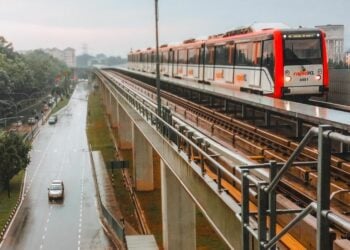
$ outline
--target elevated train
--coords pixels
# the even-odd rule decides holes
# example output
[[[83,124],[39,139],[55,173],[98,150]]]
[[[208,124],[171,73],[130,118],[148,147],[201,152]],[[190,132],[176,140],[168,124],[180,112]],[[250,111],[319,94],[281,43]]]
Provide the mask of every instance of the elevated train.
[[[160,73],[165,76],[197,81],[203,83],[216,84],[245,91],[271,96],[276,98],[303,97],[322,95],[328,90],[328,70],[325,37],[325,33],[318,29],[309,29],[301,28],[295,29],[287,28],[256,28],[250,26],[237,29],[218,35],[210,36],[205,40],[189,39],[178,45],[163,45],[159,48],[160,64]],[[156,73],[156,50],[152,48],[128,53],[128,68],[149,73]]]

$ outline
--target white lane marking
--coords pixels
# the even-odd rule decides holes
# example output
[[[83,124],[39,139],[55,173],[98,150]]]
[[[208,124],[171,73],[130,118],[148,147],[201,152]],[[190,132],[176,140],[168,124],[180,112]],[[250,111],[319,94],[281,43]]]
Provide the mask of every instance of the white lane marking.
[[[48,153],[54,138],[56,134],[56,127],[51,137],[50,138],[46,148],[39,161],[39,163],[35,169],[34,168],[34,172],[29,182],[29,185],[26,185],[26,190],[24,194],[25,195],[29,192],[32,185],[32,183],[37,174],[39,169],[41,168],[43,161],[46,157]]]
[[[49,210],[48,215],[44,229],[44,230],[41,241],[40,249],[42,249],[44,244],[44,240],[45,241],[48,228],[48,223],[49,223],[52,212],[52,210],[53,206],[51,204]]]
[[[82,220],[83,211],[83,207],[84,191],[84,187],[85,169],[84,164],[82,170],[81,184],[80,205],[79,218],[78,235],[78,250],[80,249],[81,240],[82,226],[83,218]]]

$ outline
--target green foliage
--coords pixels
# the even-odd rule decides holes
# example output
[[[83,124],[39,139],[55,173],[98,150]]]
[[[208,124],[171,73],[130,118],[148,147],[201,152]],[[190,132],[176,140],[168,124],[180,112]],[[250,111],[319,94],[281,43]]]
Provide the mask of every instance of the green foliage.
[[[77,67],[82,68],[86,68],[90,67],[95,64],[107,65],[110,66],[127,63],[127,60],[124,58],[119,57],[121,56],[113,57],[115,56],[107,57],[107,56],[103,54],[99,54],[95,56],[96,57],[86,54],[81,55],[77,56]]]
[[[30,160],[29,156],[29,152],[31,147],[29,143],[25,143],[19,135],[12,133],[7,133],[0,138],[0,182],[8,192],[8,197],[10,197],[10,180],[23,169],[29,164]]]
[[[41,90],[51,88],[53,88],[56,84],[65,89],[69,87],[72,73],[70,69],[62,62],[48,54],[40,50],[36,50],[23,55],[13,51],[12,43],[7,42],[5,38],[0,36],[0,93],[3,94],[14,92],[20,92],[23,90],[37,89]]]

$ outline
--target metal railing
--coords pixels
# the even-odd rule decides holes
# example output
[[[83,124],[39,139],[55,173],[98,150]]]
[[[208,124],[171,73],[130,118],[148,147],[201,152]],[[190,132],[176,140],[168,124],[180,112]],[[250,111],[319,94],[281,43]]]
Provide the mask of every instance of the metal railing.
[[[332,249],[332,244],[334,234],[330,231],[330,223],[335,224],[345,230],[350,232],[350,221],[330,211],[330,203],[331,199],[335,194],[330,195],[330,177],[331,141],[336,141],[350,144],[350,137],[333,131],[331,127],[326,125],[322,125],[317,128],[315,127],[311,128],[302,141],[292,154],[286,163],[281,165],[273,161],[267,164],[263,164],[252,166],[241,166],[241,192],[242,202],[241,213],[237,216],[241,219],[242,225],[242,249],[246,250],[250,249],[250,243],[249,238],[251,234],[258,242],[260,250],[270,249],[275,249],[275,244],[295,225],[312,212],[316,212],[317,216],[317,230],[316,239],[317,249]],[[318,154],[317,169],[318,173],[317,186],[317,202],[313,202],[303,209],[276,209],[276,187],[287,170],[294,166],[314,164],[317,162],[299,163],[294,162],[308,142],[318,136]],[[258,190],[258,204],[257,219],[258,229],[256,232],[250,223],[250,219],[257,214],[252,213],[249,208],[249,190],[254,187]],[[299,214],[276,235],[276,219],[277,215],[286,214]],[[263,181],[250,174],[250,171],[259,168],[270,168],[270,181]],[[267,225],[268,217],[270,226]],[[349,192],[349,190],[343,190],[343,192]]]
[[[157,115],[157,107],[152,103],[145,101],[143,97],[130,88],[129,88],[122,83],[118,82],[111,83],[109,79],[100,72],[95,72],[95,73],[103,83],[110,93],[117,99],[116,92],[118,92],[127,103],[131,106],[154,128],[163,134],[164,138],[170,142],[176,144],[178,152],[182,151],[186,153],[188,157],[188,162],[192,162],[191,156],[191,152],[196,151],[200,159],[201,172],[203,176],[206,174],[204,166],[205,161],[215,169],[217,177],[216,184],[218,193],[223,191],[222,181],[223,175],[227,178],[234,182],[240,182],[240,179],[222,165],[207,152],[205,143],[200,143],[198,144],[192,140],[192,135],[190,131],[181,131],[181,128],[175,128],[171,122],[171,116],[165,107],[162,107],[162,117]],[[185,149],[181,148],[180,140],[187,145]]]
[[[96,171],[94,161],[92,154],[92,148],[90,144],[89,145],[89,151],[90,159],[92,166],[92,171],[95,184],[96,188],[96,192],[98,207],[99,207],[103,217],[107,223],[109,227],[122,242],[125,246],[126,241],[125,236],[125,228],[124,224],[118,221],[110,212],[103,203],[101,197],[98,183]]]

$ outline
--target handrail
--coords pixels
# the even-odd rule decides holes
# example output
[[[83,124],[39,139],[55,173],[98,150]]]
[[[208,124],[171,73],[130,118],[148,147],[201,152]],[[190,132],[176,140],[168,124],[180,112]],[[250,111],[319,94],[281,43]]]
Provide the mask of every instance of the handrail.
[[[138,93],[131,89],[124,86],[119,86],[122,85],[118,82],[114,87],[118,88],[120,93],[124,93],[126,96],[123,95],[123,97],[127,102],[133,106],[138,110],[142,107],[145,114],[139,113],[140,115],[144,116],[147,120],[151,122],[155,120],[159,123],[154,125],[156,126],[160,123],[168,129],[170,130],[196,150],[207,160],[219,171],[221,172],[221,175],[224,174],[230,178],[235,180],[237,177],[220,164],[212,157],[208,154],[201,148],[186,136],[182,134],[175,128],[161,117],[155,112],[145,105],[144,101],[137,100],[137,97],[141,98]],[[99,72],[95,72],[96,75],[99,76],[100,80],[103,81],[106,86],[113,95],[115,90],[111,88],[107,82],[106,84],[106,79],[110,81],[103,73]],[[218,179],[217,183],[219,192],[221,191],[220,181]],[[127,96],[128,97],[133,100],[128,100]]]

